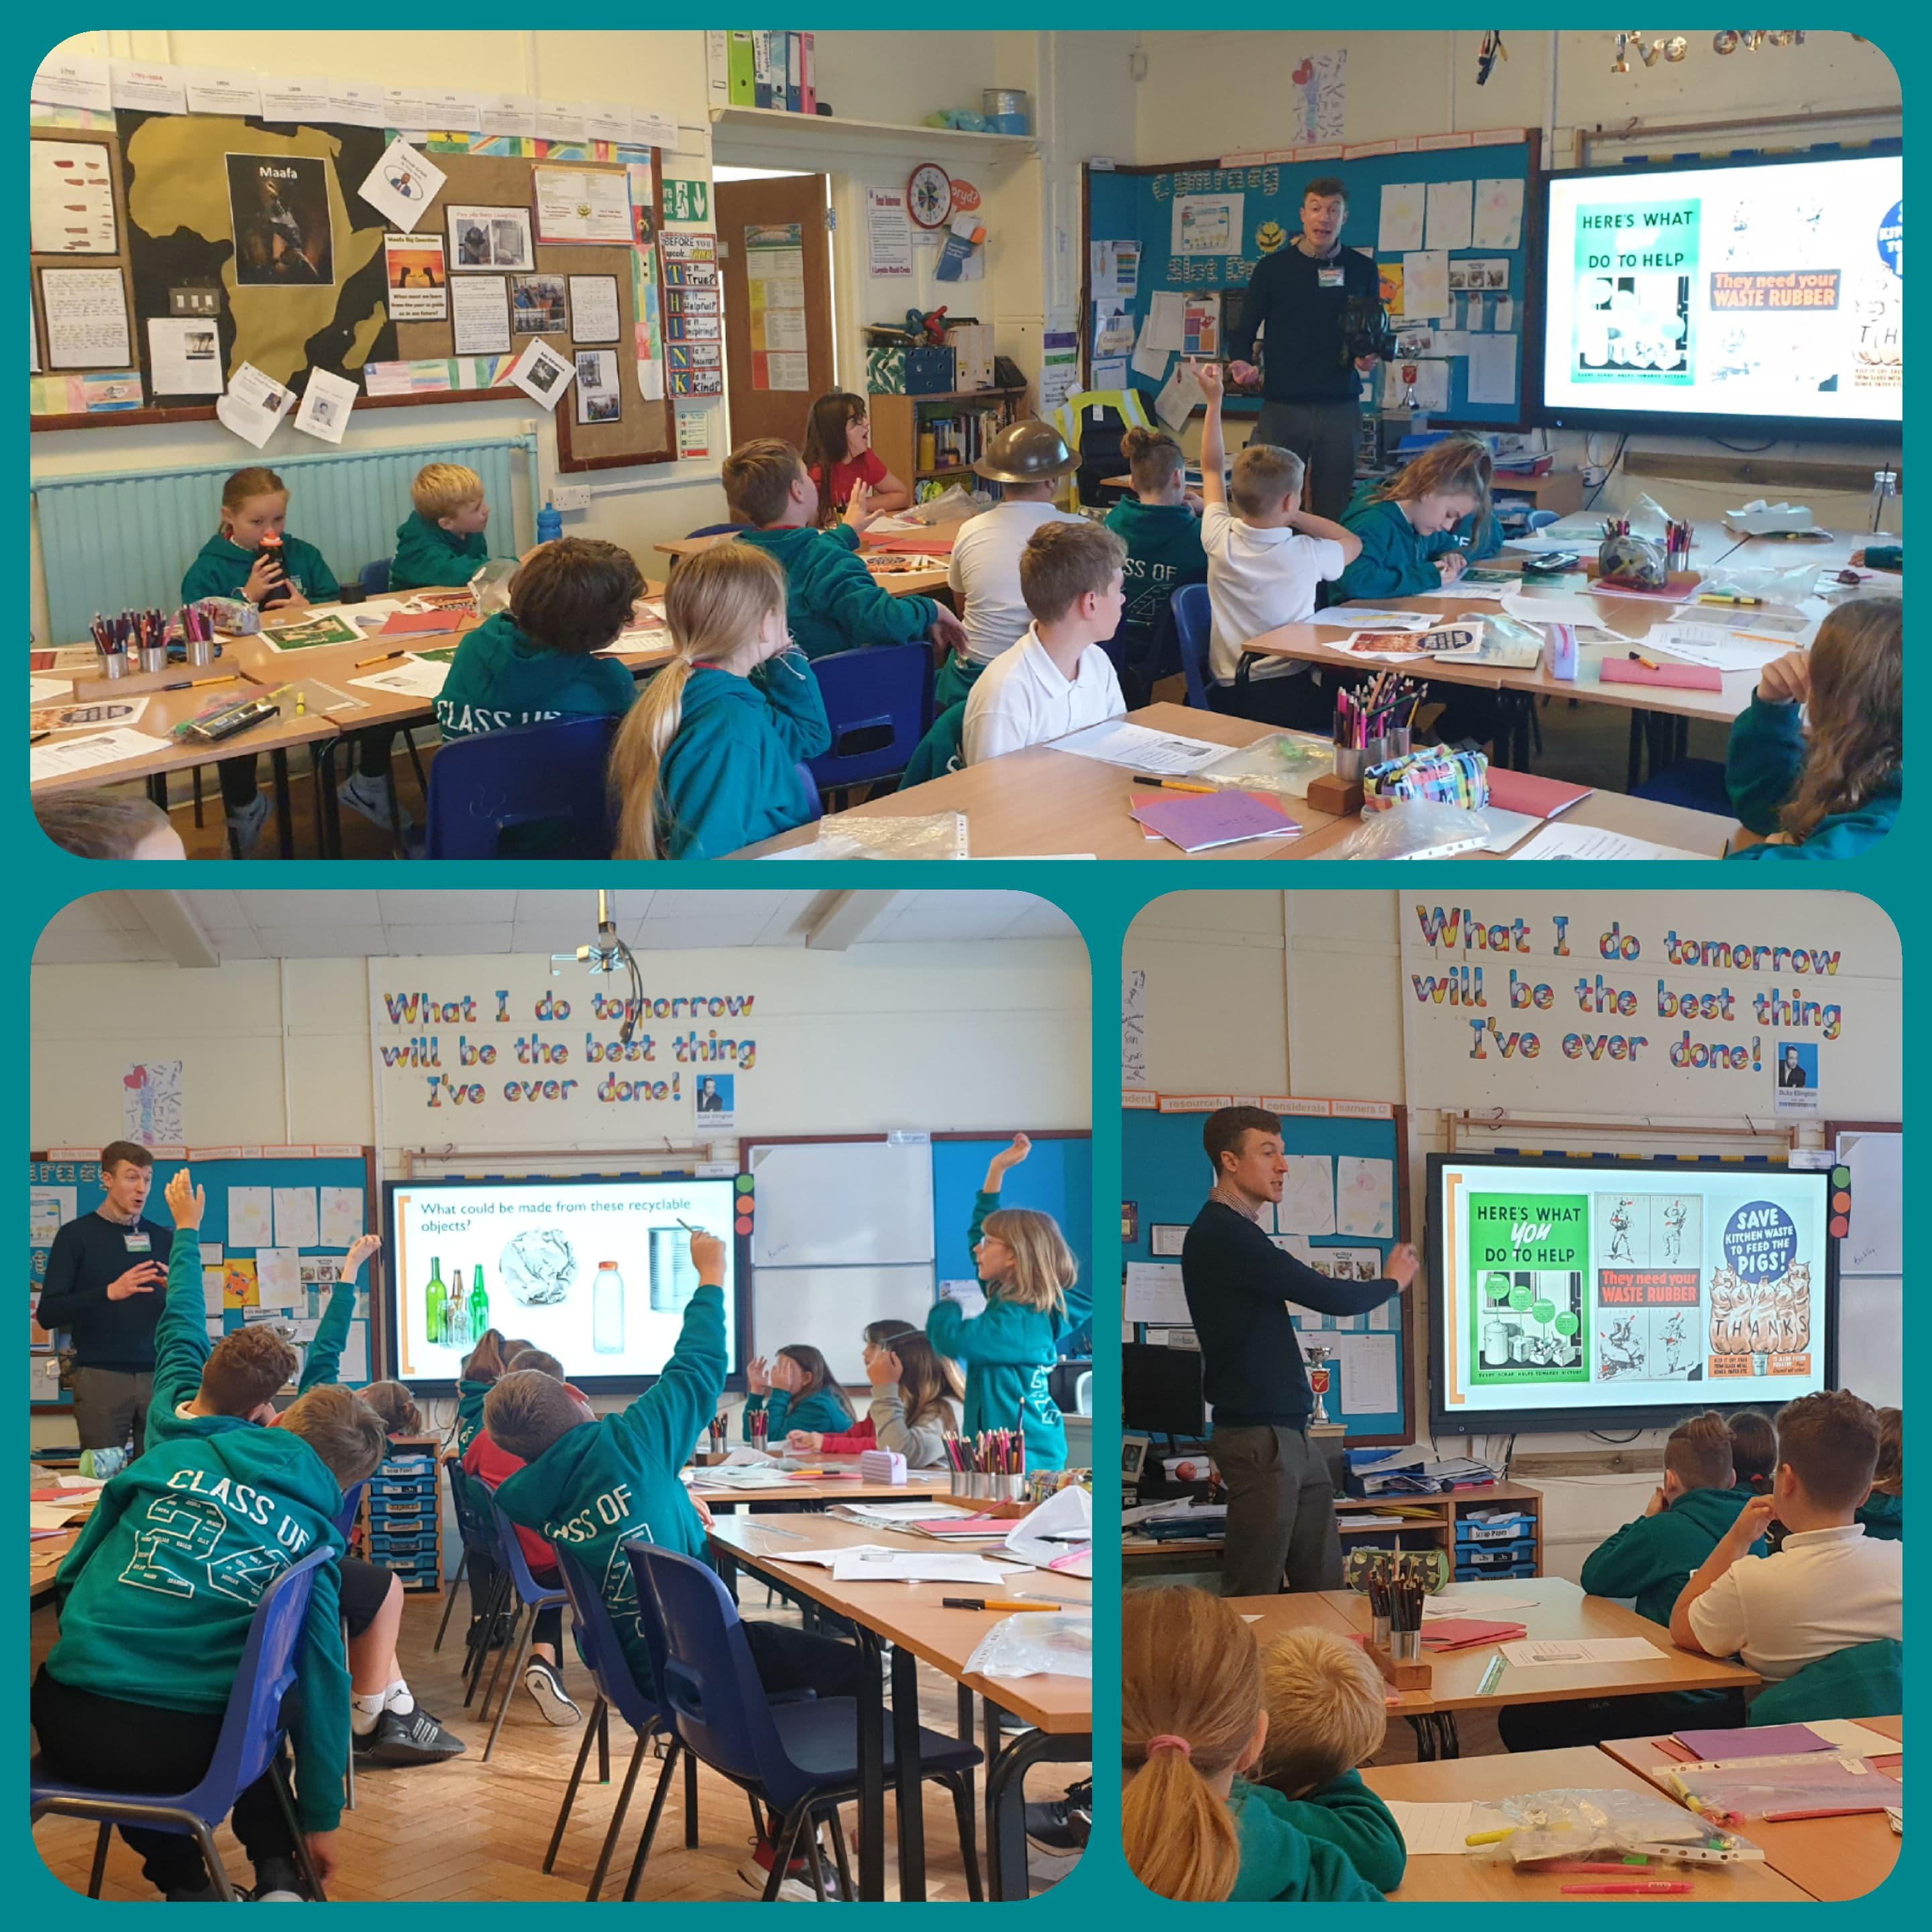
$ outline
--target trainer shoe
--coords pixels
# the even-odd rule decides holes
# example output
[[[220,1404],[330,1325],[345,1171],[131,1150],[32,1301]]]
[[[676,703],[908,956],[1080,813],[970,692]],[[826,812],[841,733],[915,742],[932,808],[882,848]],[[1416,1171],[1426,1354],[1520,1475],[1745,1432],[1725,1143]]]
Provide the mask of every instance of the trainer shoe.
[[[445,1727],[430,1714],[418,1707],[406,1715],[385,1709],[371,1731],[355,1738],[358,1762],[371,1766],[410,1766],[443,1761],[466,1754],[466,1744]]]
[[[226,814],[226,823],[231,843],[231,850],[238,856],[244,858],[250,855],[267,819],[269,808],[268,797],[260,793],[245,806]]]
[[[386,832],[390,830],[390,787],[382,780],[358,772],[338,787],[338,796],[340,803]],[[414,823],[412,817],[398,800],[396,807],[400,829],[406,832]]]
[[[809,1860],[800,1853],[790,1860],[774,1898],[778,1900],[791,1902],[817,1902],[817,1894],[812,1884]],[[772,1840],[761,1834],[754,1842],[752,1854],[738,1868],[740,1877],[755,1892],[763,1894],[777,1853]],[[827,1900],[835,1901],[842,1898],[835,1864],[830,1853],[820,1849],[820,1864]]]
[[[581,1721],[582,1711],[568,1696],[558,1668],[545,1660],[532,1656],[528,1661],[524,1678],[524,1685],[548,1724],[561,1727],[572,1726]]]

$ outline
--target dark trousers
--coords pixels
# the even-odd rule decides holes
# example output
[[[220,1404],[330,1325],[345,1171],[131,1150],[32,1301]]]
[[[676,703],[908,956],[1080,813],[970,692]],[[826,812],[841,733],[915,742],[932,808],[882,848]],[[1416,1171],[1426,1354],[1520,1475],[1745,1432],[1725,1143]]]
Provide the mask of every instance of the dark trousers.
[[[1278,1594],[1286,1585],[1294,1593],[1339,1589],[1342,1585],[1342,1557],[1334,1504],[1333,1486],[1325,1460],[1306,1431],[1275,1426],[1216,1426],[1211,1435],[1211,1454],[1229,1493],[1222,1575],[1222,1594],[1237,1597]]]
[[[1720,1690],[1580,1700],[1505,1706],[1498,1712],[1498,1732],[1507,1750],[1514,1752],[1596,1745],[1610,1739],[1671,1734],[1680,1726],[1710,1729],[1737,1728],[1746,1724],[1746,1710],[1742,1691]]]
[[[224,809],[231,814],[248,807],[257,794],[256,758],[250,754],[222,759],[218,764]],[[364,776],[380,781],[387,776],[395,733],[394,728],[371,728],[350,734],[354,743],[356,770]]]
[[[762,1684],[768,1694],[810,1689],[822,1697],[857,1697],[865,1680],[865,1664],[856,1646],[781,1624],[746,1619],[741,1625]]]
[[[152,1372],[128,1372],[82,1366],[74,1372],[74,1412],[82,1450],[119,1448],[132,1438],[136,1457],[144,1450],[146,1420],[154,1384]]]
[[[1267,401],[1260,411],[1251,442],[1283,446],[1302,458],[1307,470],[1302,494],[1304,507],[1325,518],[1340,521],[1353,493],[1361,411],[1355,400],[1316,404]]]
[[[1231,685],[1210,686],[1213,707],[1220,712],[1283,728],[1328,734],[1334,724],[1334,692],[1317,681],[1317,674],[1305,670],[1298,673],[1252,678]]]
[[[116,1792],[176,1796],[195,1788],[208,1769],[222,1726],[223,1714],[184,1712],[108,1698],[58,1682],[43,1666],[32,1686],[30,1710],[46,1768],[56,1778]],[[197,1892],[213,1882],[193,1838],[163,1831],[122,1826],[122,1836],[142,1856],[147,1879],[164,1892]],[[266,1858],[292,1858],[296,1843],[268,1773],[238,1797],[230,1818],[236,1834],[257,1871]]]

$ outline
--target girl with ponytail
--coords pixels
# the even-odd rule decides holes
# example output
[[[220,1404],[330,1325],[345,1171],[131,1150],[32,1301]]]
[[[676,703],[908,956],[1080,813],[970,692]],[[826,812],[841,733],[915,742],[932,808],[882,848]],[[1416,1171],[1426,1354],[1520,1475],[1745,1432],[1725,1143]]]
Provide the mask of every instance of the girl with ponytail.
[[[817,679],[787,632],[785,574],[772,557],[746,544],[730,541],[684,560],[671,575],[664,604],[675,655],[626,716],[613,746],[608,772],[618,817],[615,856],[631,859],[714,858],[808,822],[816,814],[802,762],[830,748],[831,734]]]
[[[1240,1776],[1259,1760],[1268,1730],[1259,1652],[1252,1631],[1224,1600],[1189,1588],[1130,1589],[1124,1598],[1122,1682],[1123,1839],[1127,1860],[1143,1884],[1163,1897],[1187,1902],[1250,1901],[1353,1902],[1380,1900],[1335,1845],[1305,1836],[1288,1819],[1286,1798]]]

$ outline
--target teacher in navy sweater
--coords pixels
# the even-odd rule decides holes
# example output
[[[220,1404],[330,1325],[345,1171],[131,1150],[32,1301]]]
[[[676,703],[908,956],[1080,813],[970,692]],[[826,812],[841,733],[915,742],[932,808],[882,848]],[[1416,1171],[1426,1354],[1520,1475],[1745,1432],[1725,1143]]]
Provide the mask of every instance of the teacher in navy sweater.
[[[132,1440],[135,1456],[142,1453],[154,1365],[154,1336],[162,1308],[173,1232],[142,1215],[153,1177],[153,1156],[140,1144],[117,1140],[102,1150],[99,1172],[106,1198],[96,1210],[60,1227],[52,1246],[35,1318],[44,1330],[68,1332],[77,1360],[73,1382],[74,1416],[82,1450],[118,1448]]]
[[[1216,1177],[1210,1196],[1190,1228],[1182,1253],[1183,1288],[1202,1353],[1204,1395],[1214,1408],[1211,1454],[1229,1493],[1222,1590],[1226,1596],[1259,1595],[1293,1592],[1340,1588],[1344,1579],[1331,1482],[1324,1458],[1308,1431],[1314,1403],[1288,1304],[1338,1316],[1363,1314],[1409,1287],[1420,1264],[1414,1248],[1400,1244],[1390,1252],[1388,1276],[1367,1283],[1331,1280],[1274,1246],[1259,1223],[1264,1207],[1280,1201],[1286,1168],[1280,1118],[1258,1107],[1229,1107],[1209,1115],[1203,1142]]]

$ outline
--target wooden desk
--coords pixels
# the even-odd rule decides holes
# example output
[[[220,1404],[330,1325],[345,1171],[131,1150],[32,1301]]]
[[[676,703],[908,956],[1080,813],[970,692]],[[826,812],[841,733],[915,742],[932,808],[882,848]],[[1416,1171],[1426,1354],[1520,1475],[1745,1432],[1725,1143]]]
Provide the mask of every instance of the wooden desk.
[[[1472,1801],[1486,1804],[1540,1790],[1563,1788],[1642,1790],[1646,1780],[1603,1751],[1588,1747],[1365,1768],[1364,1781],[1385,1801],[1429,1803]],[[1561,1890],[1564,1885],[1598,1882],[1586,1876],[1520,1873],[1507,1859],[1478,1849],[1462,1856],[1427,1855],[1410,1858],[1402,1886],[1389,1896],[1392,1902],[1499,1904],[1570,1903]],[[1642,1900],[1576,1898],[1574,1903],[1795,1902],[1806,1900],[1806,1892],[1769,1866],[1756,1862],[1730,1866],[1671,1868],[1664,1876],[1689,1879],[1696,1889],[1690,1894]]]
[[[850,1620],[860,1633],[862,1654],[876,1660],[886,1642],[892,1645],[892,1697],[901,1900],[924,1899],[922,1803],[919,1774],[919,1711],[915,1661],[922,1661],[985,1700],[988,1890],[993,1899],[1025,1897],[1028,1885],[1024,1808],[1024,1774],[1034,1762],[1085,1761],[1091,1757],[1092,1684],[1089,1679],[1053,1676],[994,1679],[968,1672],[967,1660],[998,1619],[995,1613],[944,1610],[945,1595],[998,1594],[991,1586],[896,1582],[836,1584],[828,1567],[785,1561],[787,1552],[800,1547],[790,1518],[762,1528],[758,1515],[741,1514],[713,1523],[710,1538],[730,1588],[735,1568],[743,1567]],[[875,1690],[860,1699],[860,1890],[863,1898],[884,1897],[884,1706]],[[950,1546],[928,1539],[828,1518],[813,1520],[808,1548],[874,1544],[935,1554]],[[1046,1570],[1022,1573],[1006,1587],[1090,1608],[1091,1584]],[[1004,1709],[1034,1728],[1004,1743],[994,1712]],[[970,1700],[962,1696],[962,1736],[970,1736]]]
[[[1148,783],[1124,769],[1037,745],[852,808],[855,814],[870,818],[914,816],[951,811],[968,814],[970,852],[975,858],[1085,854],[1108,860],[1211,861],[1299,859],[1330,855],[1357,821],[1336,818],[1300,801],[1288,801],[1289,810],[1305,828],[1300,838],[1268,838],[1190,856],[1163,839],[1148,840],[1128,812],[1130,795]],[[1715,816],[1599,791],[1564,814],[1570,824],[1607,828],[1715,858],[1721,856],[1733,822]],[[1153,729],[1236,746],[1250,742],[1278,728],[1164,702],[1126,714],[1132,722]],[[731,857],[753,859],[815,841],[817,828],[808,826],[744,849]],[[1497,856],[1485,853],[1462,856],[1482,860]]]
[[[1882,1813],[1840,1817],[1776,1822],[1748,1816],[1742,1832],[1762,1847],[1770,1867],[1816,1899],[1836,1901],[1862,1898],[1886,1881],[1896,1863],[1901,1842]],[[1666,1792],[1661,1774],[1676,1762],[1659,1736],[1605,1741],[1600,1750]],[[1903,1719],[1858,1720],[1876,1730],[1892,1724],[1902,1742]]]
[[[868,548],[862,540],[860,554],[878,580],[896,595],[932,595],[948,587],[949,570],[945,567],[910,569],[891,568],[896,560],[894,553]],[[653,545],[655,550],[672,559],[674,568],[677,560],[701,553],[720,543],[732,541],[734,532],[725,532],[707,536],[666,541]]]
[[[909,1471],[904,1484],[863,1481],[850,1475],[794,1478],[783,1489],[738,1489],[729,1486],[707,1487],[704,1481],[710,1471],[693,1466],[688,1472],[691,1486],[712,1508],[764,1509],[862,1502],[910,1501],[927,1497],[950,1497],[952,1476],[949,1470]],[[814,1465],[831,1469],[857,1469],[856,1458],[814,1458]]]
[[[81,1520],[55,1535],[29,1538],[29,1602],[31,1609],[51,1600],[55,1576],[60,1565],[82,1533],[101,1492],[97,1490],[75,1492],[74,1508]],[[30,1491],[58,1486],[57,1474],[30,1466]]]

